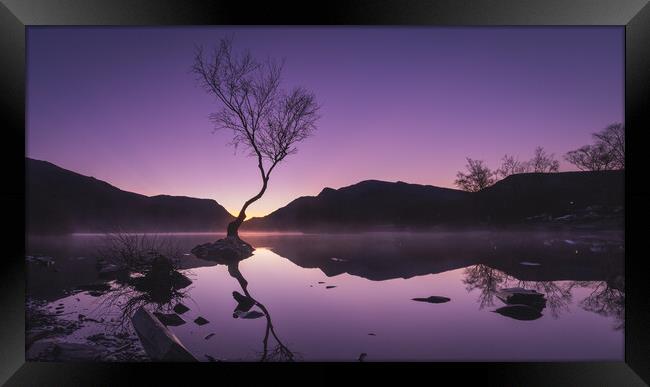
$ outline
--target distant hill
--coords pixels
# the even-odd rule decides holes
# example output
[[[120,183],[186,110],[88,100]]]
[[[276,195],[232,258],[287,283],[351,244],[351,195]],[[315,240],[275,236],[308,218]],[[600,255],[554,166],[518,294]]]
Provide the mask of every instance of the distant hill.
[[[600,220],[612,217],[622,217],[624,201],[624,171],[584,171],[578,172],[544,173],[529,173],[512,175],[473,195],[472,202],[473,212],[480,214],[481,220],[502,223],[525,220],[545,220],[560,218],[559,221]]]
[[[624,193],[624,171],[599,171],[595,172],[529,173],[510,176],[481,191],[474,193],[425,185],[370,180],[336,190],[327,187],[317,196],[299,198],[263,218],[254,218],[244,223],[241,230],[282,230],[305,231],[319,230],[342,231],[360,229],[406,229],[455,226],[464,227],[529,223],[582,224],[622,224]]]
[[[214,200],[162,195],[151,197],[121,190],[103,181],[67,170],[48,162],[26,158],[26,165],[26,211],[28,233],[109,232],[120,231],[158,231],[162,232],[183,231],[222,231],[233,218],[225,209]]]
[[[512,175],[481,191],[474,193],[425,185],[369,180],[338,189],[325,188],[316,196],[301,197],[265,217],[247,220],[241,230],[320,231],[339,232],[369,230],[410,230],[442,227],[476,228],[485,226],[560,225],[622,228],[624,197],[624,171],[599,171],[595,172],[532,173]],[[223,231],[234,217],[214,200],[162,195],[150,197],[121,190],[103,181],[66,170],[48,162],[27,158],[27,211],[28,233],[112,232],[117,230],[130,231]]]
[[[244,223],[243,229],[282,229],[305,230],[325,228],[349,229],[351,228],[407,226],[419,226],[443,222],[453,222],[463,216],[465,210],[461,204],[471,195],[463,191],[424,185],[410,184],[399,182],[394,183],[374,180],[369,180],[338,189],[325,188],[316,197],[301,197],[263,218],[252,219]]]

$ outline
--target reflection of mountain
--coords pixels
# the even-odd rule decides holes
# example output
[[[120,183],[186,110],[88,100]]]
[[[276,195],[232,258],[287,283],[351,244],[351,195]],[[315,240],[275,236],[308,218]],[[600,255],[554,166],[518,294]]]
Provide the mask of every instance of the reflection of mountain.
[[[105,182],[69,171],[47,162],[27,158],[27,218],[29,231],[36,233],[97,232],[113,232],[117,230],[134,231],[190,231],[223,230],[232,217],[223,207],[213,200],[163,195],[149,197],[134,193],[123,191]]]
[[[442,233],[438,234],[396,233],[372,233],[351,235],[322,235],[252,237],[248,238],[255,246],[267,246],[276,253],[302,267],[320,269],[329,276],[347,273],[373,280],[382,280],[438,273],[481,263],[502,271],[521,280],[536,281],[578,280],[582,281],[603,280],[614,273],[620,273],[623,268],[623,252],[619,247],[622,243],[621,235],[579,236],[566,236],[561,238],[557,235],[528,233]],[[534,266],[525,265],[526,260],[534,262]]]
[[[325,188],[319,195],[312,197],[301,197],[265,217],[253,219],[244,223],[244,229],[311,230],[350,230],[382,227],[387,228],[402,228],[444,226],[478,226],[488,224],[505,224],[527,222],[551,222],[561,224],[621,225],[624,187],[623,171],[598,171],[594,172],[533,173],[513,175],[480,192],[470,193],[457,190],[399,182],[394,183],[371,180],[338,189]]]

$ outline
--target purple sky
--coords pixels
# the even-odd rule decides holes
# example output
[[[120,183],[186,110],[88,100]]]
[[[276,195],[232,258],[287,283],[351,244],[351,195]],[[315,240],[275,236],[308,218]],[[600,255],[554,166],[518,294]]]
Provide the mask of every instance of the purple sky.
[[[190,71],[195,43],[209,46],[226,34],[233,34],[235,47],[250,49],[254,55],[285,58],[284,86],[300,85],[313,90],[322,106],[317,133],[300,145],[300,151],[276,168],[265,196],[247,210],[249,216],[262,216],[300,196],[318,194],[324,186],[339,188],[368,178],[452,187],[456,172],[464,168],[466,157],[482,159],[495,169],[505,152],[527,160],[539,144],[558,157],[590,141],[590,134],[614,122],[624,121],[624,31],[623,27],[473,28],[237,28],[215,27],[132,28],[28,27],[27,155],[106,181],[122,189],[148,195],[169,194],[215,199],[234,214],[245,200],[258,192],[261,183],[255,160],[228,146],[230,132],[213,132],[207,116],[217,108],[214,98],[198,87]],[[561,171],[575,169],[561,159]]]

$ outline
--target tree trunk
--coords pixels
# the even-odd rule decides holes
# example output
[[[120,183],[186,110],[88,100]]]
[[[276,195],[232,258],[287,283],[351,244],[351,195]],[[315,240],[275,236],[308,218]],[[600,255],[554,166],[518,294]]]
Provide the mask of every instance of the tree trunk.
[[[241,240],[239,237],[238,232],[239,228],[244,221],[246,216],[245,212],[249,205],[261,198],[267,188],[268,174],[267,177],[263,178],[263,185],[259,193],[252,198],[245,202],[236,219],[228,224],[227,229],[227,237],[233,237]]]
[[[239,238],[238,234],[238,230],[242,223],[243,223],[243,219],[242,219],[238,217],[233,221],[228,224],[227,229],[227,237],[234,237]]]

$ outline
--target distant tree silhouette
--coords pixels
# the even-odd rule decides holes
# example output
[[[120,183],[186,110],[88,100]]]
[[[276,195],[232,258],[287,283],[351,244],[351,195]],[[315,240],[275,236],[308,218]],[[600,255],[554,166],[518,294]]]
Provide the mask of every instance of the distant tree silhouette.
[[[598,170],[616,170],[625,168],[625,142],[624,125],[620,123],[616,123],[608,126],[600,132],[593,133],[594,143],[583,146],[575,150],[570,151],[565,155],[565,159],[581,170],[595,171]]]
[[[486,166],[482,160],[474,160],[468,157],[466,166],[467,174],[459,171],[457,174],[457,178],[454,183],[463,190],[471,192],[476,192],[495,183],[495,173]]]
[[[233,134],[231,143],[235,148],[242,146],[248,151],[250,156],[256,157],[262,181],[262,186],[259,192],[244,203],[236,219],[228,225],[227,235],[239,239],[238,230],[246,217],[246,209],[265,193],[271,173],[278,163],[297,151],[296,144],[311,135],[316,128],[319,107],[313,93],[301,87],[296,87],[287,92],[280,89],[282,65],[271,59],[257,61],[248,51],[238,55],[233,50],[231,38],[220,39],[219,45],[207,56],[201,46],[196,49],[193,70],[203,88],[216,97],[220,105],[220,110],[210,116],[217,129],[231,129]]]
[[[565,155],[565,159],[574,165],[579,169],[585,171],[593,171],[613,169],[614,161],[613,157],[610,155],[602,145],[586,145],[569,152]]]
[[[498,177],[502,179],[510,175],[528,172],[529,168],[529,164],[526,162],[522,162],[513,156],[506,154],[502,159],[502,163],[500,167],[496,171]]]
[[[554,159],[554,154],[547,154],[543,147],[539,146],[535,149],[533,158],[528,162],[529,172],[558,172],[559,168],[559,161]]]

